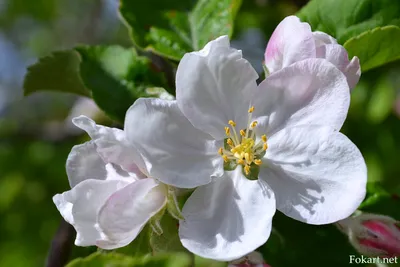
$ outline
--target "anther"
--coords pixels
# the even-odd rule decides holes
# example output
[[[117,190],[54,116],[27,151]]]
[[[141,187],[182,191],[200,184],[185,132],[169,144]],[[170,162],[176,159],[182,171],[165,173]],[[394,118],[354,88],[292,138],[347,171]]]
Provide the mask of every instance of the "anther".
[[[249,108],[248,113],[252,113],[254,110],[255,109],[253,105],[252,107]]]
[[[262,160],[261,159],[258,159],[254,160],[254,163],[257,165],[261,165],[262,164]]]
[[[228,138],[230,139],[227,139],[227,143],[228,145],[233,146],[233,142],[232,139]]]
[[[240,131],[240,135],[243,136],[247,135],[246,134],[246,133],[242,128]]]
[[[236,126],[236,124],[233,120],[229,120],[228,123],[230,125],[234,127]]]
[[[225,131],[227,136],[230,136],[230,128],[229,127],[225,127]]]
[[[245,158],[246,162],[251,162],[250,158],[250,154],[249,153],[245,153]]]
[[[263,146],[263,150],[267,150],[268,147],[267,143],[264,143]]]
[[[268,140],[267,139],[266,135],[262,135],[261,138],[264,143]]]
[[[219,148],[218,153],[221,155],[223,155],[223,148],[221,148],[223,147]]]
[[[250,166],[248,165],[247,164],[244,168],[246,174],[247,176],[250,172]]]
[[[238,164],[243,165],[245,164],[243,163],[245,163],[243,159],[238,159],[237,162]]]
[[[224,162],[228,162],[228,158],[227,155],[222,155],[222,157],[224,161]]]
[[[258,122],[257,121],[253,121],[255,122],[252,122],[250,126],[252,127],[250,128],[255,128],[257,126]]]

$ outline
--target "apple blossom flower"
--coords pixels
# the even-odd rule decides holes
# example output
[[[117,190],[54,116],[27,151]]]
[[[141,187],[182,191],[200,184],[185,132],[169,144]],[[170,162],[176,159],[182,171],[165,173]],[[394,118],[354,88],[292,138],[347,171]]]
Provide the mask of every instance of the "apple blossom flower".
[[[348,218],[337,222],[337,225],[341,231],[348,235],[350,242],[358,252],[367,256],[392,257],[400,256],[400,222],[388,216],[365,213],[361,213],[360,215]]]
[[[96,125],[91,119],[81,116],[73,119],[73,124],[86,131],[91,136],[92,140],[83,144],[74,146],[67,159],[66,168],[71,190],[54,196],[53,200],[64,219],[74,227],[77,233],[75,244],[79,246],[90,246],[95,245],[104,249],[112,249],[124,246],[134,240],[148,221],[166,205],[168,192],[167,186],[148,176],[143,160],[140,155],[126,140],[124,131],[117,129]]]
[[[299,18],[295,16],[288,16],[279,24],[271,36],[265,52],[265,64],[269,72],[273,73],[294,63],[305,59],[316,58],[323,58],[335,65],[338,69],[344,73],[347,79],[350,89],[354,88],[358,82],[361,74],[359,60],[356,56],[349,61],[347,52],[343,46],[339,45],[335,39],[327,34],[319,31],[312,32],[309,24],[300,22]]]
[[[190,251],[202,257],[225,261],[230,261],[246,255],[266,242],[271,232],[271,221],[276,209],[297,220],[311,224],[329,224],[350,216],[364,199],[367,179],[365,162],[357,147],[345,136],[339,132],[348,112],[350,93],[346,78],[342,72],[326,59],[311,58],[296,62],[269,76],[258,86],[256,82],[258,74],[242,56],[241,51],[231,48],[227,36],[222,36],[208,43],[202,50],[186,54],[179,64],[176,77],[176,100],[169,101],[149,98],[137,100],[129,109],[125,121],[126,137],[144,156],[147,169],[164,183],[183,188],[196,188],[185,204],[182,211],[184,219],[180,222],[179,233],[182,244]]]

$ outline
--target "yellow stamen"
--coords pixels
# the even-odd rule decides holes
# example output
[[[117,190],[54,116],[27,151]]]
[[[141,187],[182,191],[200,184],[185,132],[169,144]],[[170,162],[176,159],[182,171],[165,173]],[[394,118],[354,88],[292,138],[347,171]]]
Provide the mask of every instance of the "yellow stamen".
[[[257,165],[261,165],[262,164],[262,160],[261,159],[258,159],[254,160],[254,163]]]
[[[232,139],[228,138],[230,139],[227,139],[227,144],[231,146],[232,147],[233,147],[233,143]]]
[[[234,121],[230,120],[229,119],[228,124],[234,127],[236,126],[236,123]]]
[[[267,150],[268,147],[267,143],[264,143],[263,146],[263,150]]]
[[[222,157],[224,160],[224,162],[228,162],[228,157],[226,155],[222,155]]]
[[[253,105],[252,107],[249,108],[248,113],[252,113],[254,110],[255,109]]]
[[[247,176],[250,172],[250,166],[248,165],[247,164],[244,168],[246,174]]]
[[[218,153],[221,155],[223,155],[223,148],[221,148],[223,147],[219,148]]]
[[[264,143],[268,140],[267,139],[266,135],[262,135],[261,138]]]
[[[257,126],[258,122],[257,121],[253,121],[255,122],[252,122],[250,126],[252,127],[250,128],[255,128]]]
[[[241,131],[240,129],[240,134],[241,136],[245,136],[246,134],[246,132],[242,129]]]
[[[243,165],[245,164],[243,163],[245,163],[243,159],[238,159],[237,162],[238,164]]]
[[[245,153],[245,159],[247,163],[251,163],[250,154],[249,153]]]
[[[229,127],[225,127],[225,131],[227,136],[230,136],[230,128]]]

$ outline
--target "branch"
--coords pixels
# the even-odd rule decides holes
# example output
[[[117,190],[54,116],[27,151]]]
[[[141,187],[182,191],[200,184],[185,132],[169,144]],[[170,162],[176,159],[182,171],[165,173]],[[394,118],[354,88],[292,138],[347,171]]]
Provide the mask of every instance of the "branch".
[[[69,258],[72,247],[75,237],[75,232],[73,227],[69,224],[66,221],[62,220],[56,233],[53,239],[48,255],[46,262],[46,267],[61,267],[65,266]]]

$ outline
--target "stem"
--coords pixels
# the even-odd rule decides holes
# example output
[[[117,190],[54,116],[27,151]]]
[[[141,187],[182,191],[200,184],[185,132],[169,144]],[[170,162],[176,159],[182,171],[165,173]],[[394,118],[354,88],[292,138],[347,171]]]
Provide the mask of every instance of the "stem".
[[[60,223],[59,227],[53,238],[49,252],[47,258],[45,266],[48,267],[64,267],[67,262],[69,258],[72,247],[75,237],[75,232],[72,226],[62,219]]]

